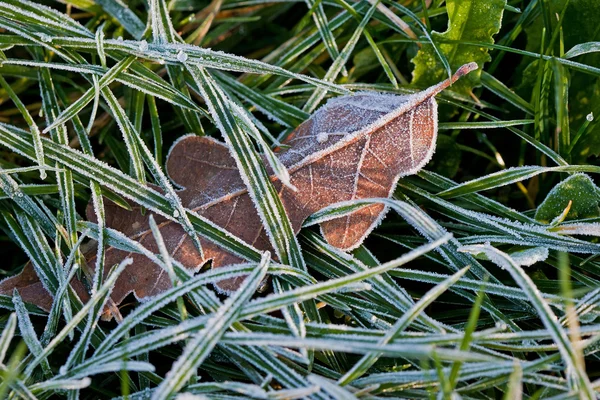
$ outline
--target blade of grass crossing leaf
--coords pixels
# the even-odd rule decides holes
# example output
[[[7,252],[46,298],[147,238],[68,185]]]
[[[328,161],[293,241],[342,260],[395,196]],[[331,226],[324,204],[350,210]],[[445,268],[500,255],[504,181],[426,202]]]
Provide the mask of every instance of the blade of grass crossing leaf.
[[[68,236],[65,238],[69,247],[73,245],[77,240],[76,223],[76,210],[74,197],[74,190],[72,172],[68,170],[57,173],[57,178],[64,217],[64,222],[67,230]],[[47,68],[41,68],[38,73],[40,86],[40,91],[42,98],[42,106],[44,110],[44,115],[46,120],[46,124],[50,124],[60,113],[60,109],[56,96],[54,86],[50,72]],[[59,125],[50,131],[53,141],[64,145],[68,145],[68,137],[67,130],[65,125]],[[36,56],[41,57],[40,52]]]
[[[96,260],[91,292],[92,297],[99,290],[101,286],[105,268],[104,260],[105,252],[105,235],[104,231],[105,225],[105,213],[103,199],[99,185],[95,182],[90,183],[92,194],[92,201],[97,221],[98,229],[99,233],[97,243]],[[71,351],[64,366],[66,370],[74,363],[80,363],[84,358],[90,343],[92,331],[95,327],[99,318],[106,300],[100,300],[95,306],[90,309],[85,327],[76,346]]]
[[[168,250],[158,227],[153,217],[154,216],[150,216],[149,221],[153,236],[157,244],[162,258],[164,262],[164,266],[169,276],[171,283],[174,288],[181,284],[175,273]],[[185,320],[187,316],[187,311],[184,304],[182,296],[177,299],[177,304],[179,311],[181,321]]]
[[[132,263],[132,258],[127,258],[111,271],[103,284],[97,292],[93,294],[87,303],[85,303],[77,313],[50,342],[43,350],[44,351],[28,364],[25,373],[30,374],[37,365],[44,359],[49,356],[71,331],[75,329],[82,320],[88,315],[89,311],[106,298],[106,295],[110,293],[117,279],[126,267]]]
[[[164,196],[150,187],[141,184],[134,179],[98,160],[67,147],[58,145],[47,139],[42,138],[46,157],[73,171],[83,184],[88,184],[89,180],[93,180],[122,196],[131,200],[169,219],[174,220],[173,214],[176,211]],[[187,215],[197,232],[204,237],[218,244],[228,251],[245,259],[253,261],[260,259],[260,252],[250,245],[194,212],[186,209]],[[30,159],[35,161],[34,149],[29,142],[29,133],[13,126],[0,123],[0,144],[6,146]]]
[[[487,255],[492,261],[502,268],[507,269],[515,281],[528,296],[532,304],[538,312],[538,314],[544,325],[549,331],[558,348],[563,360],[567,364],[569,373],[573,374],[577,385],[575,389],[580,390],[583,398],[592,399],[596,397],[588,377],[584,370],[578,366],[576,352],[566,333],[559,324],[556,316],[550,308],[547,302],[542,298],[538,289],[529,276],[505,253],[489,245],[472,245],[470,246],[464,246],[461,251],[469,252],[474,254],[483,253]]]
[[[43,346],[47,345],[55,334],[60,322],[60,316],[62,312],[66,321],[71,320],[72,318],[72,314],[71,305],[69,299],[65,296],[68,291],[70,282],[74,277],[79,268],[77,265],[74,265],[67,276],[67,278],[61,284],[58,290],[54,295],[54,299],[43,334],[40,340]],[[84,234],[79,239],[85,239]]]
[[[232,114],[237,124],[241,127],[245,128],[244,131],[254,139],[255,139],[260,146],[264,156],[278,179],[288,188],[294,191],[298,190],[291,184],[289,172],[286,167],[279,159],[268,144],[263,138],[261,134],[253,123],[248,112],[240,106],[230,100],[229,105],[235,112]]]
[[[103,88],[103,96],[111,108],[116,118],[132,156],[134,149],[139,159],[134,162],[145,163],[152,174],[165,193],[165,197],[174,209],[173,215],[178,221],[193,241],[200,254],[202,254],[202,247],[200,241],[184,208],[179,197],[166,176],[152,155],[152,154],[127,116],[114,95],[108,88]],[[144,174],[143,165],[135,168],[141,168],[141,174]]]
[[[177,274],[178,279],[182,281],[178,286],[175,286],[160,294],[152,301],[146,302],[142,304],[125,317],[122,323],[110,332],[105,339],[96,349],[94,356],[100,356],[107,352],[112,351],[112,346],[130,330],[138,324],[142,323],[147,317],[167,304],[175,301],[184,295],[207,285],[212,282],[216,282],[226,276],[242,276],[252,272],[257,268],[257,263],[234,266],[232,267],[225,267],[223,271],[213,270],[195,277],[191,277],[187,274],[187,279],[181,274]],[[173,261],[173,267],[178,269],[184,272],[184,267],[179,266]],[[270,272],[275,272],[272,265],[271,266]]]
[[[274,294],[256,300],[244,305],[237,319],[248,319],[269,311],[276,310],[288,304],[305,301],[321,294],[334,292],[345,286],[365,280],[403,265],[438,247],[449,240],[450,234],[437,240],[422,246],[392,261],[371,269],[336,279],[311,285],[280,294]],[[93,365],[112,362],[120,359],[124,351],[131,356],[155,349],[183,339],[182,334],[187,333],[192,334],[198,332],[206,323],[207,317],[189,319],[174,326],[146,333],[136,342],[136,337],[115,346],[111,342],[131,329],[131,323],[144,315],[148,315],[156,305],[149,303],[144,309],[144,313],[136,312],[137,316],[131,320],[126,326],[117,328],[118,333],[111,333],[110,339],[98,348],[98,354],[73,369],[73,373],[82,374]],[[233,267],[225,267],[205,273],[211,275],[215,275],[216,280],[223,279],[216,276],[224,272],[218,270]],[[176,298],[176,291],[184,288],[184,284],[171,292],[167,297],[172,301]],[[252,273],[258,271],[254,266],[250,272],[246,266],[239,274]],[[79,375],[66,374],[63,378],[77,376]],[[194,283],[200,285],[205,283],[199,280]]]
[[[282,261],[302,270],[306,269],[298,242],[281,201],[272,184],[260,159],[242,126],[254,131],[256,136],[261,137],[251,122],[243,119],[239,124],[239,118],[245,115],[244,111],[229,100],[213,79],[204,69],[188,67],[200,90],[216,123],[229,146],[254,203],[261,217],[265,229],[278,256]],[[288,322],[298,321],[298,324],[291,327],[292,331],[302,334],[304,330],[302,326],[302,315],[298,307],[292,306],[287,311],[289,315]],[[273,154],[273,167],[275,171],[279,171],[283,182],[289,182],[289,175],[284,167]],[[313,302],[306,305],[307,314],[313,319],[318,319],[319,315]],[[284,283],[282,288],[289,289],[288,284]],[[262,148],[269,149],[264,144]],[[237,108],[237,112],[231,113]]]
[[[57,275],[53,265],[56,261],[54,255],[47,242],[45,236],[37,237],[30,230],[31,225],[26,222],[27,217],[18,212],[14,213],[19,217],[18,222],[11,213],[4,211],[2,213],[7,224],[19,244],[28,256],[42,284],[50,293],[54,293],[58,287]]]
[[[173,365],[168,375],[153,394],[152,399],[157,400],[167,399],[173,394],[182,388],[197,368],[211,352],[225,332],[229,329],[230,325],[236,321],[244,304],[250,299],[266,274],[270,259],[270,252],[265,252],[259,265],[254,272],[247,277],[242,285],[233,296],[226,300],[218,311],[208,320],[204,329],[194,335],[187,345],[183,352]]]
[[[470,267],[465,267],[429,291],[416,303],[408,310],[403,315],[385,335],[379,342],[380,345],[384,345],[392,341],[397,335],[403,331],[434,301],[467,272]],[[344,386],[363,375],[376,362],[380,355],[376,353],[363,356],[343,377],[338,380],[339,385]]]
[[[266,231],[280,260],[300,269],[306,269],[301,255],[300,248],[291,226],[289,219],[260,159],[247,135],[240,127],[227,104],[228,100],[212,78],[204,69],[187,65],[187,68],[194,78],[201,92],[218,127],[230,148],[231,153],[245,182],[249,192],[263,222]]]
[[[39,357],[42,352],[42,347],[38,339],[24,304],[16,289],[15,288],[13,295],[13,301],[18,319],[19,328],[23,339],[27,345],[30,351],[35,357]],[[45,376],[51,376],[51,369],[47,358],[43,357],[41,360],[41,366]]]
[[[76,257],[80,246],[87,237],[87,232],[84,232],[80,235],[78,240],[70,250],[70,253],[62,267],[66,278],[60,280],[58,289],[54,295],[54,299],[52,305],[41,340],[42,345],[46,345],[55,334],[60,321],[61,311],[66,321],[72,319],[72,306],[69,298],[64,296],[68,293],[69,286],[71,281],[79,269],[78,265],[74,263]]]

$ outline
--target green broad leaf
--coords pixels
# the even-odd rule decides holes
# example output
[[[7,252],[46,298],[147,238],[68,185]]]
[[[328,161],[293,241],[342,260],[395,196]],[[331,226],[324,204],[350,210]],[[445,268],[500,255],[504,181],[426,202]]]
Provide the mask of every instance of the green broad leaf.
[[[568,206],[570,201],[572,201],[570,209],[566,215],[565,220],[591,218],[600,216],[599,199],[599,190],[588,175],[582,173],[573,175],[558,184],[550,191],[545,199],[538,208],[535,215],[535,219],[539,221],[548,223],[560,215]]]
[[[481,68],[453,85],[455,91],[465,94],[469,94],[473,88],[480,85],[481,69],[484,63],[491,60],[486,47],[479,47],[461,44],[466,41],[490,44],[494,43],[493,37],[500,29],[504,8],[506,4],[506,0],[450,0],[446,5],[449,21],[447,31],[442,33],[433,32],[431,36],[433,40],[440,43],[439,48],[448,61],[452,70],[456,70],[460,66],[469,62],[476,62]],[[422,87],[426,87],[446,79],[448,72],[436,54],[432,45],[424,44],[412,60],[414,67],[412,84]]]

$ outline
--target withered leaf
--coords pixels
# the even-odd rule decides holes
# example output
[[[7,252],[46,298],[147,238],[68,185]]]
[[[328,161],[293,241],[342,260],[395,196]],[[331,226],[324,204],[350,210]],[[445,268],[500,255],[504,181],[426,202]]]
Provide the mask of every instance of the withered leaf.
[[[288,169],[295,192],[272,176],[272,180],[286,210],[295,232],[299,231],[304,220],[313,213],[330,204],[348,200],[390,196],[400,177],[416,173],[428,162],[434,152],[437,130],[437,106],[434,96],[463,75],[478,67],[473,63],[461,67],[451,79],[417,93],[409,95],[362,93],[332,99],[297,128],[284,142],[288,146],[277,155]],[[182,189],[178,193],[184,206],[195,211],[258,249],[271,250],[271,244],[230,152],[223,143],[209,137],[185,136],[174,144],[167,158],[167,171],[172,181]],[[107,248],[105,265],[112,266],[127,257],[133,257],[133,264],[127,267],[118,280],[110,297],[118,305],[131,292],[139,299],[155,295],[172,286],[165,271],[142,255],[129,253],[115,248]],[[244,261],[202,238],[204,257],[199,254],[192,240],[180,225],[161,216],[154,215],[169,252],[188,269],[196,271],[210,259],[214,268]],[[358,210],[347,216],[321,223],[322,233],[329,244],[344,250],[350,250],[358,246],[385,215],[384,205],[375,204]],[[138,205],[131,204],[131,212],[109,201],[105,203],[106,225],[138,241],[151,252],[158,253],[158,248],[149,226],[149,213],[142,214]],[[24,300],[49,310],[53,299],[37,280],[32,265],[27,265],[22,273],[0,283],[0,293],[10,294],[16,287]],[[232,291],[239,287],[244,277],[221,281],[218,285],[221,290]],[[93,208],[88,206],[87,219],[96,221]],[[77,292],[82,293],[81,284],[76,282]],[[92,251],[88,260],[94,266]]]

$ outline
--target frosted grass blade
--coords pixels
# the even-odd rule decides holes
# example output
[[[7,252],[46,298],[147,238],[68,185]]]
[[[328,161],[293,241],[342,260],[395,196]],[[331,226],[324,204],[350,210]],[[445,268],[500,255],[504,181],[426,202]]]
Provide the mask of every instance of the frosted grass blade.
[[[385,345],[392,341],[395,337],[409,326],[414,319],[421,313],[434,301],[459,279],[466,273],[469,267],[465,267],[438,285],[431,289],[401,317],[379,342],[379,345]],[[348,384],[363,375],[377,360],[379,355],[376,353],[363,356],[343,377],[338,380],[339,385],[344,386]]]
[[[259,214],[278,257],[283,263],[288,264],[300,269],[305,269],[304,261],[301,254],[300,248],[291,226],[289,219],[278,195],[274,188],[260,159],[246,133],[242,130],[230,108],[228,99],[209,74],[203,68],[197,68],[188,65],[187,69],[192,75],[202,94],[217,125],[230,149],[232,156],[235,160],[241,175],[246,185]]]
[[[244,304],[249,300],[266,274],[270,259],[270,252],[264,252],[260,265],[248,276],[238,291],[224,302],[220,309],[208,320],[204,329],[195,334],[187,344],[182,354],[173,365],[168,375],[152,395],[152,400],[167,399],[183,387],[197,368],[209,354],[232,323],[236,321]]]
[[[45,128],[42,132],[46,133],[60,125],[65,123],[71,119],[75,115],[79,113],[89,102],[93,101],[99,90],[102,89],[112,83],[120,73],[127,69],[135,60],[135,58],[130,56],[121,60],[105,73],[98,82],[98,87],[94,86],[86,91],[81,97],[74,102],[52,121],[50,125]]]
[[[31,353],[36,357],[40,357],[41,361],[41,365],[45,376],[51,376],[51,369],[47,357],[41,357],[40,356],[42,352],[42,347],[29,317],[28,313],[20,296],[16,290],[13,292],[13,301],[18,319],[18,323],[21,335]]]
[[[4,363],[5,358],[9,347],[14,335],[17,324],[17,317],[16,313],[11,313],[7,321],[0,337],[0,363]]]
[[[27,123],[30,129],[36,154],[37,161],[40,168],[40,179],[45,180],[47,175],[46,172],[46,167],[44,161],[44,157],[43,148],[41,142],[41,134],[37,125],[27,109],[11,87],[1,75],[0,78],[0,84],[6,92],[20,112]]]
[[[108,277],[101,287],[96,293],[92,295],[88,302],[83,305],[77,313],[50,342],[43,350],[44,351],[33,359],[27,366],[25,372],[29,374],[44,359],[49,356],[71,331],[76,328],[89,312],[99,301],[104,300],[107,293],[110,293],[115,282],[118,277],[127,265],[131,264],[132,260],[128,258],[123,261],[114,269],[110,273]]]
[[[529,276],[505,253],[489,245],[473,245],[461,248],[461,251],[469,252],[474,254],[483,253],[487,255],[492,261],[509,272],[515,281],[528,296],[531,302],[538,312],[538,314],[545,326],[551,334],[554,341],[557,345],[561,355],[568,367],[568,371],[574,375],[578,389],[585,398],[593,399],[595,396],[594,391],[587,375],[577,360],[576,352],[566,333],[559,324],[557,318],[540,294],[536,286]]]
[[[457,185],[452,188],[441,191],[437,195],[446,199],[461,196],[468,194],[491,189],[526,180],[543,173],[552,172],[567,172],[572,173],[581,172],[600,173],[600,168],[592,165],[570,165],[568,166],[545,167],[537,166],[527,166],[510,168],[494,173]]]
[[[366,26],[369,22],[374,13],[380,0],[376,0],[369,10],[363,18],[351,37],[338,57],[335,58],[331,66],[328,70],[324,78],[327,81],[334,81],[339,73],[343,70],[345,64],[352,53]],[[303,110],[310,113],[314,111],[326,94],[326,90],[318,88],[311,96],[304,105]]]

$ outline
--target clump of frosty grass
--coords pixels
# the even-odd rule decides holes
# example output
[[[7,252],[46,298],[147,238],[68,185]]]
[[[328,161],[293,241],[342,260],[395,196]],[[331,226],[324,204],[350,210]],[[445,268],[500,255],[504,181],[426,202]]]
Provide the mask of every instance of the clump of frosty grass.
[[[578,38],[572,27],[593,32],[568,3],[564,13],[547,2],[531,2],[520,14],[498,2],[464,1],[472,8],[498,9],[500,14],[464,13],[452,19],[449,30],[459,29],[461,40],[438,44],[455,1],[433,2],[436,8],[422,9],[429,2],[370,2],[289,4],[285,2],[119,1],[51,3],[52,8],[26,0],[0,1],[2,65],[0,80],[0,236],[4,278],[20,273],[25,262],[40,282],[24,291],[0,295],[0,398],[141,399],[386,399],[410,398],[519,399],[595,399],[599,394],[597,346],[600,293],[600,212],[598,196],[593,92],[600,75],[593,62],[596,38]],[[335,107],[340,95],[356,109],[388,111],[394,101],[428,85],[408,85],[413,66],[425,59],[414,54],[432,54],[426,76],[443,79],[460,65],[490,56],[491,62],[478,62],[482,71],[464,94],[455,87],[438,95],[440,114],[437,154],[419,174],[401,179],[390,198],[357,199],[330,205],[309,216],[297,237],[291,233],[276,190],[262,196],[272,185],[266,170],[283,183],[282,190],[294,189],[285,161],[298,155],[290,152],[280,157],[287,135],[324,104]],[[186,208],[165,168],[169,146],[189,135],[229,141],[245,181],[254,185],[254,199],[278,248],[271,255],[202,217],[202,210]],[[178,245],[161,229],[163,217],[180,225],[197,243],[206,238],[239,257],[240,263],[191,273],[168,252]],[[375,205],[388,214],[361,245],[347,253],[327,243],[317,225]],[[158,265],[171,287],[141,302],[131,295],[119,306],[110,299],[139,253]],[[113,229],[111,208],[132,207],[149,216],[145,242]],[[339,142],[352,126],[320,128],[318,122],[306,146],[327,146]],[[218,281],[236,278],[242,282],[238,291],[224,295],[214,288]],[[28,297],[45,291],[52,293],[47,312],[27,302]],[[538,35],[549,8],[563,18],[560,27],[551,26]],[[124,250],[129,257],[113,266],[103,262],[112,247]],[[516,88],[514,71],[528,71],[530,77]],[[86,202],[93,204],[96,223],[84,219]],[[87,298],[69,282],[84,281]],[[475,34],[498,30],[502,31],[483,40]],[[367,104],[359,93],[377,93]]]

